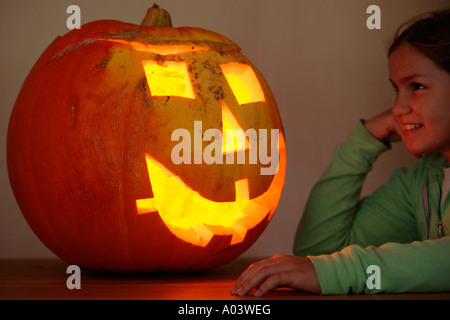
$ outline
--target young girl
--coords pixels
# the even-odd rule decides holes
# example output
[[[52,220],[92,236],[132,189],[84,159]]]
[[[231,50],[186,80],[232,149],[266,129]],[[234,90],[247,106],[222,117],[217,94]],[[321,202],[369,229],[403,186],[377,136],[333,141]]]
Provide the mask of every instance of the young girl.
[[[361,120],[348,139],[334,150],[332,162],[313,189],[297,232],[294,247],[295,256],[279,255],[253,264],[240,276],[231,292],[240,295],[252,294],[259,296],[274,288],[283,286],[323,294],[424,292],[450,291],[450,198],[449,194],[450,183],[450,10],[443,10],[415,22],[396,37],[389,51],[389,66],[390,80],[397,93],[393,108],[367,121]],[[381,153],[390,149],[390,143],[401,139],[409,151],[420,158],[414,166],[395,171],[388,183],[366,198],[359,199],[362,184],[373,163]],[[379,274],[377,281],[367,280],[375,270]]]

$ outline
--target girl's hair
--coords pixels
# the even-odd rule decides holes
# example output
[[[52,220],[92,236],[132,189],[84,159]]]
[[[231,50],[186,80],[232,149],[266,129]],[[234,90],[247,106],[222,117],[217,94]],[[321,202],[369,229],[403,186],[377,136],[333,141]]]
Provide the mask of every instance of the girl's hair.
[[[388,52],[388,56],[400,45],[406,43],[413,46],[424,54],[433,61],[442,69],[450,73],[450,8],[421,15],[411,20],[400,26],[392,43]]]

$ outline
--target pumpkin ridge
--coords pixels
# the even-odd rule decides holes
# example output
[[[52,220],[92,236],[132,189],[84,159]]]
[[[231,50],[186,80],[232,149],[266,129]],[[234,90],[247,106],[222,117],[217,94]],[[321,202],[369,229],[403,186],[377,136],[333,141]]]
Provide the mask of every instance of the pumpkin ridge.
[[[56,54],[49,59],[50,61],[53,60],[57,59],[68,54],[77,49],[83,46],[88,45],[98,40],[94,38],[88,38],[82,41],[73,43],[65,47]]]
[[[152,45],[168,46],[175,45],[192,45],[193,43],[198,46],[205,47],[209,48],[210,50],[228,52],[234,52],[232,51],[240,52],[241,48],[233,43],[228,43],[214,40],[204,39],[195,39],[173,38],[168,39],[157,35],[148,35],[140,33],[136,30],[129,30],[119,33],[111,34],[105,33],[100,35],[96,40],[124,40],[131,43],[134,42],[138,42],[143,44]]]

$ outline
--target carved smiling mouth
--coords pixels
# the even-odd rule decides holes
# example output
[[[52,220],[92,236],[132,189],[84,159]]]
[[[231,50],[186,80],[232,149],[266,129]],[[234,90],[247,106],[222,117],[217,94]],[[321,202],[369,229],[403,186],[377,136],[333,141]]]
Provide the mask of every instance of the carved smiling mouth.
[[[136,200],[137,214],[158,213],[171,232],[179,238],[191,244],[203,247],[207,246],[214,235],[231,235],[231,245],[244,241],[247,231],[253,228],[263,220],[271,218],[282,190],[277,188],[283,175],[276,175],[266,192],[257,197],[250,199],[248,180],[244,179],[236,182],[236,200],[229,202],[217,202],[204,198],[196,191],[192,189],[173,173],[147,153],[146,156],[147,167],[154,198],[140,199]]]

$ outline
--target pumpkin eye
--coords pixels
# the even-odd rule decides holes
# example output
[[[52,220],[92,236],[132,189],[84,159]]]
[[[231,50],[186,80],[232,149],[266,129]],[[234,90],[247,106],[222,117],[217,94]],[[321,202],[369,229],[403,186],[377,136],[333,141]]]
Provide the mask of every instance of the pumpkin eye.
[[[224,75],[234,94],[237,100],[240,105],[248,103],[260,102],[264,102],[265,100],[264,94],[259,81],[253,69],[249,65],[235,62],[229,62],[231,63],[221,64],[220,66]]]
[[[147,80],[152,96],[175,96],[193,99],[195,98],[186,62],[166,61],[162,62],[153,60],[144,60],[143,65]]]

